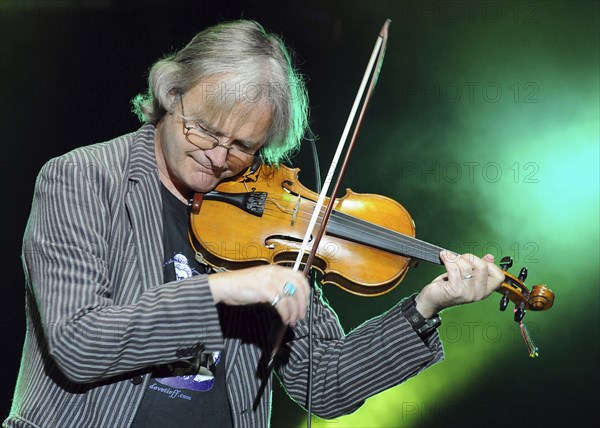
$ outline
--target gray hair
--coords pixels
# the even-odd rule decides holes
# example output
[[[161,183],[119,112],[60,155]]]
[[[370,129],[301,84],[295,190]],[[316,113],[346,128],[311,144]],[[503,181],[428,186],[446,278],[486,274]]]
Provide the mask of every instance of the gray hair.
[[[213,82],[212,86],[204,88],[203,109],[213,117],[226,118],[235,107],[244,104],[250,109],[255,102],[269,107],[271,115],[271,121],[262,155],[267,163],[276,164],[287,158],[298,148],[308,123],[308,96],[303,78],[293,67],[289,53],[281,39],[275,35],[267,33],[261,25],[253,21],[241,20],[216,25],[197,34],[183,49],[158,61],[151,67],[148,80],[148,91],[133,98],[133,110],[143,122],[156,125],[166,113],[173,111],[177,97],[201,83]]]

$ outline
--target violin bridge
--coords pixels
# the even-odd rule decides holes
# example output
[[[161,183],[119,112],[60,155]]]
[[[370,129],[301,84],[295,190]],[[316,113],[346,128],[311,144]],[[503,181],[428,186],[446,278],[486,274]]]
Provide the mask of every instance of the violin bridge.
[[[293,210],[291,222],[291,226],[294,226],[299,210],[300,205],[301,201],[301,197],[298,195],[297,199],[296,204]]]

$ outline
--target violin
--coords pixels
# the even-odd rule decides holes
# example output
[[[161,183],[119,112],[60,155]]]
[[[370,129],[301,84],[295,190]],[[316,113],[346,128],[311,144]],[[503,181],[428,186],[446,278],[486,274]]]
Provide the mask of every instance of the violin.
[[[298,179],[299,169],[282,165],[277,168],[261,165],[219,185],[207,194],[196,193],[193,198],[190,218],[189,239],[199,261],[219,271],[239,269],[269,263],[291,265],[298,256],[298,252],[319,195],[304,186]],[[333,284],[353,294],[364,296],[378,296],[390,291],[400,284],[410,267],[421,261],[442,264],[439,254],[444,248],[417,239],[415,225],[408,211],[399,203],[385,196],[373,194],[360,194],[348,189],[343,197],[335,199],[332,214],[317,248],[312,266],[322,274],[322,284]],[[500,263],[505,275],[505,280],[497,291],[503,295],[499,308],[504,311],[511,300],[515,305],[514,320],[520,323],[526,310],[541,311],[552,308],[555,294],[544,284],[534,285],[530,291],[524,284],[528,271],[524,267],[516,277],[507,271],[512,265],[512,258],[504,257]]]
[[[381,29],[321,192],[317,194],[301,184],[298,178],[299,170],[281,166],[276,168],[263,165],[252,166],[235,178],[222,182],[211,192],[204,194],[196,193],[193,198],[190,218],[189,239],[199,261],[218,270],[230,270],[270,263],[292,265],[295,270],[303,264],[306,276],[312,267],[322,274],[322,284],[330,283],[357,295],[376,296],[390,291],[402,281],[409,268],[421,260],[441,264],[440,253],[442,248],[417,239],[414,222],[405,208],[397,202],[384,196],[371,194],[360,194],[347,190],[343,197],[335,198],[368,104],[371,98],[384,57],[390,20],[386,20]],[[526,309],[537,311],[546,310],[553,306],[554,295],[545,284],[535,285],[531,291],[524,284],[528,269],[523,268],[517,278],[507,271],[512,265],[511,257],[504,257],[500,263],[506,277],[497,291],[503,294],[499,308],[505,311],[509,301],[515,302],[514,318],[519,324],[530,356],[537,356],[537,349],[522,321]],[[329,199],[325,196],[362,100],[362,105],[336,183]],[[269,363],[270,369],[282,343],[285,327],[281,327]]]

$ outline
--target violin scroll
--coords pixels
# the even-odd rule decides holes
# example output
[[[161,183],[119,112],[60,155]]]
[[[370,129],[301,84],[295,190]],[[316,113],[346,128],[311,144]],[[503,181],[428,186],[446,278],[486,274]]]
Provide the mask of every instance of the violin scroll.
[[[507,271],[513,264],[512,257],[508,256],[503,258],[499,263],[505,275],[505,279],[498,292],[503,294],[500,304],[500,310],[503,311],[507,308],[509,300],[515,303],[515,310],[514,317],[516,322],[521,322],[525,314],[525,310],[542,311],[551,308],[554,302],[554,294],[545,284],[541,284],[533,286],[531,291],[525,286],[524,282],[527,276],[527,268],[522,268],[517,278]]]

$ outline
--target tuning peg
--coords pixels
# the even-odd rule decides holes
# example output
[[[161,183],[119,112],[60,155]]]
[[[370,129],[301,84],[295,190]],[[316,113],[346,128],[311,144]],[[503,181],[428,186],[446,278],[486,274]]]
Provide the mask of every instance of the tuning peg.
[[[515,307],[514,316],[514,318],[515,322],[520,323],[524,317],[525,314],[524,305],[525,304],[521,303],[519,305]]]
[[[499,307],[501,311],[505,311],[506,307],[507,308],[509,301],[508,295],[504,294],[500,301],[500,303]]]
[[[506,256],[502,258],[499,264],[501,266],[502,270],[506,271],[510,268],[512,267],[513,263],[512,257],[508,256]]]
[[[522,282],[524,282],[527,277],[528,271],[526,267],[523,267],[520,271],[519,276],[518,274],[518,279]]]
[[[525,313],[525,310],[521,308],[517,308],[516,310],[515,308],[514,318],[515,322],[520,323],[524,317]]]

